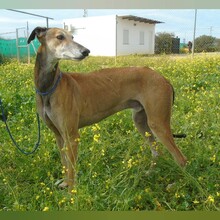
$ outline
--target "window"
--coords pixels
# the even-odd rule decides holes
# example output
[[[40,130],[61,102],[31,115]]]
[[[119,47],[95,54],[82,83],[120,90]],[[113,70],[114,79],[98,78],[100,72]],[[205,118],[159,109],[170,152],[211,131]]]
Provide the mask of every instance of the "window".
[[[129,30],[123,30],[123,43],[124,45],[128,45],[129,43]]]
[[[144,32],[142,31],[140,31],[139,36],[139,43],[140,45],[144,45]]]

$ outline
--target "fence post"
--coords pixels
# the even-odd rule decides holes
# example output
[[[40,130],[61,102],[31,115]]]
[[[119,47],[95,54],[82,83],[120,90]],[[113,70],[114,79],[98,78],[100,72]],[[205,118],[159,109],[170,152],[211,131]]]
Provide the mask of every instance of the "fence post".
[[[27,44],[27,48],[28,60],[28,64],[30,64],[30,46],[31,45]],[[29,29],[28,20],[27,22],[27,39],[28,41],[29,33]]]
[[[17,55],[17,59],[19,63],[20,61],[20,55],[19,52],[20,54],[19,49],[20,51],[19,47],[19,43],[18,40],[19,42],[18,35],[18,27],[16,30],[16,41]]]

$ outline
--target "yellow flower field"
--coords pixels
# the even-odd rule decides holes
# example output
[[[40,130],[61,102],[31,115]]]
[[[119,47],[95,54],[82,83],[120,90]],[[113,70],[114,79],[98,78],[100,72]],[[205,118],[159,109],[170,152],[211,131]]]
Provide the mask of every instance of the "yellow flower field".
[[[159,145],[162,156],[157,160],[156,164],[150,174],[147,172],[152,163],[150,148],[144,141],[133,125],[130,110],[123,111],[112,116],[97,124],[81,129],[80,134],[79,154],[77,168],[77,184],[71,195],[67,191],[58,189],[56,181],[63,178],[66,168],[61,165],[59,152],[52,132],[41,122],[41,145],[35,154],[28,156],[21,154],[14,146],[5,128],[4,122],[0,121],[0,210],[36,210],[40,211],[63,210],[180,210],[220,210],[220,153],[219,149],[220,143],[220,55],[201,54],[192,59],[190,55],[185,57],[165,56],[130,56],[114,58],[105,57],[89,57],[85,60],[80,62],[68,61],[62,61],[60,65],[63,71],[73,71],[85,73],[103,68],[119,66],[148,66],[158,71],[172,82],[175,90],[175,102],[173,106],[172,127],[174,133],[186,133],[187,137],[183,139],[176,139],[177,144],[189,160],[185,171],[178,167],[164,147]],[[31,65],[20,64],[13,60],[0,66],[0,94],[8,119],[8,123],[15,138],[21,148],[30,152],[37,140],[37,127],[35,99],[35,91],[33,81],[34,58]]]

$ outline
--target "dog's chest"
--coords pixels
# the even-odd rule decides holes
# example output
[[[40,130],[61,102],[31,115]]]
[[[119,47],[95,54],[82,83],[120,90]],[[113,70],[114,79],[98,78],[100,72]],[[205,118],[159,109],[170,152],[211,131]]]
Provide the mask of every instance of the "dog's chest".
[[[50,99],[43,99],[42,102],[42,116],[45,121],[47,121],[49,119],[51,120],[52,115],[53,115],[51,106],[50,101]]]

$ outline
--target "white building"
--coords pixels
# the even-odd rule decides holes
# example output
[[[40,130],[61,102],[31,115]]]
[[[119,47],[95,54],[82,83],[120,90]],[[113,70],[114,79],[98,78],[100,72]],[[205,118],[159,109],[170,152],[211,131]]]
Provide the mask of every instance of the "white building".
[[[96,56],[114,56],[134,54],[154,54],[155,38],[155,25],[162,22],[140,17],[130,15],[124,16],[112,15],[110,16],[86,17],[79,18],[69,19],[64,20],[64,28],[72,31],[74,36],[74,40],[79,43],[88,48],[92,52],[89,54]]]

